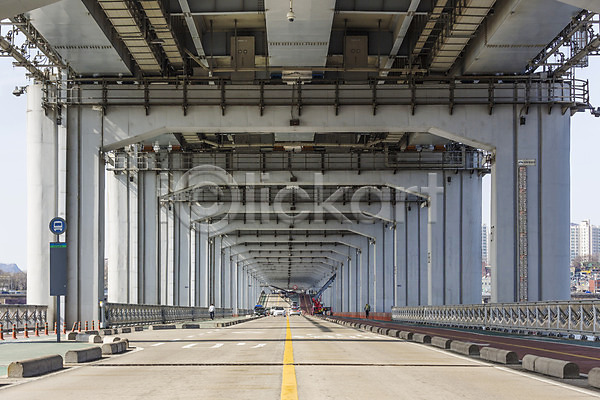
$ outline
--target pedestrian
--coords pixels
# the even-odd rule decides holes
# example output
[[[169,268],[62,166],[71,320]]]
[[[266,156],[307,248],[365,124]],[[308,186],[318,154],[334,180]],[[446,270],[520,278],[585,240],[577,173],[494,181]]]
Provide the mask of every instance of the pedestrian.
[[[370,307],[369,303],[366,303],[364,307],[365,314],[367,319],[369,318],[369,315],[371,307]]]
[[[211,320],[214,320],[215,312],[215,308],[213,304],[212,303],[209,307],[209,313]]]

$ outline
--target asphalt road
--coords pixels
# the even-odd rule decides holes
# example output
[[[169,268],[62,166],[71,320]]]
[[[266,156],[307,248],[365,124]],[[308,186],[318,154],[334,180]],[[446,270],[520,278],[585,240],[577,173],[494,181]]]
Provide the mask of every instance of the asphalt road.
[[[534,375],[460,356],[434,348],[362,331],[315,319],[293,316],[288,321],[281,317],[268,317],[226,328],[212,329],[145,331],[126,335],[136,349],[125,354],[106,358],[101,361],[67,369],[47,376],[20,381],[16,386],[0,387],[0,398],[38,399],[59,397],[93,399],[279,399],[283,398],[316,399],[477,399],[538,399],[551,400],[600,398],[600,392],[589,391]],[[286,333],[291,340],[286,341]]]

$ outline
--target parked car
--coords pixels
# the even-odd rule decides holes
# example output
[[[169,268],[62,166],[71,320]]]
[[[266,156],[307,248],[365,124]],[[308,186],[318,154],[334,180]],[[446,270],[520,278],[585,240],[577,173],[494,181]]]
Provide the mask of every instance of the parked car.
[[[277,306],[272,308],[272,315],[275,316],[285,316],[285,310],[284,308],[280,306]]]

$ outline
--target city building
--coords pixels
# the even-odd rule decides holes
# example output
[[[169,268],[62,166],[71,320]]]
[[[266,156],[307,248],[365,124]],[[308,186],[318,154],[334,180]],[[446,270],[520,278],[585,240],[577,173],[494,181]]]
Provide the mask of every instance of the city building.
[[[600,254],[600,227],[591,224],[590,220],[585,220],[578,224],[571,222],[570,229],[570,259],[571,261],[577,257],[589,258],[591,256]]]
[[[489,244],[489,239],[488,228],[486,224],[482,224],[482,262],[484,266],[489,264],[489,256],[488,252]]]

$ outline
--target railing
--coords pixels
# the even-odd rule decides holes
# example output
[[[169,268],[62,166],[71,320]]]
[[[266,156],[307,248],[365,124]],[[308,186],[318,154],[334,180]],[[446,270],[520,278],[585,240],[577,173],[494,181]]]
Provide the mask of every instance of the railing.
[[[531,332],[549,334],[562,334],[600,337],[600,301],[558,301],[556,302],[512,303],[482,304],[478,305],[398,307],[392,308],[392,321],[398,321],[449,326]]]
[[[451,113],[455,105],[468,105],[487,104],[491,110],[498,104],[560,104],[567,108],[572,107],[589,106],[589,89],[587,81],[572,79],[557,79],[532,76],[485,76],[445,77],[441,76],[423,77],[377,77],[364,84],[343,84],[333,81],[322,81],[301,85],[271,84],[270,80],[264,81],[257,80],[255,84],[244,85],[213,78],[147,78],[143,80],[132,78],[83,78],[68,82],[69,87],[80,89],[64,91],[48,90],[43,99],[44,105],[62,104],[100,107],[106,113],[110,107],[137,106],[144,107],[148,113],[153,106],[181,106],[184,113],[190,106],[220,106],[224,114],[227,106],[246,106],[255,105],[261,114],[268,106],[312,106],[316,107],[331,106],[338,107],[363,105],[372,106],[375,114],[379,106],[411,105],[413,109],[420,105],[448,105]]]
[[[13,325],[19,330],[23,329],[26,323],[29,329],[30,328],[34,327],[36,323],[43,325],[47,320],[47,306],[25,305],[0,305],[0,321],[3,325],[3,329],[7,331],[12,329]]]
[[[191,321],[209,318],[209,312],[207,307],[192,307],[176,306],[154,305],[144,305],[113,303],[104,303],[102,307],[105,326],[111,327],[118,326],[144,324],[159,324],[178,321]],[[215,317],[225,317],[233,315],[233,310],[229,308],[215,308]]]

